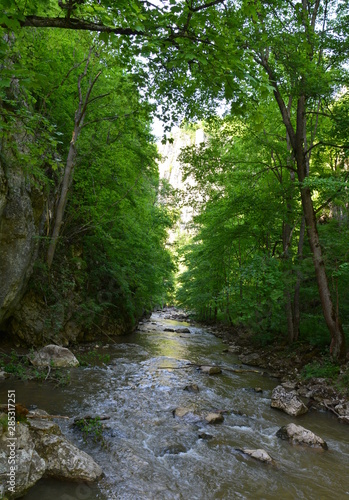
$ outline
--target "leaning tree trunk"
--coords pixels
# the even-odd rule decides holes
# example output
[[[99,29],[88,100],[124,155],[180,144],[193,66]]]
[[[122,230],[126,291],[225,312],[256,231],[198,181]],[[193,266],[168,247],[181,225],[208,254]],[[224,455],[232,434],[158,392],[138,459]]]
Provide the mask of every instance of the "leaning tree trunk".
[[[76,111],[74,121],[74,128],[67,158],[59,200],[56,210],[52,234],[47,254],[47,263],[49,270],[52,264],[59,237],[68,197],[69,189],[72,181],[76,156],[76,142],[84,125],[83,125],[88,104],[90,103],[89,99],[94,86],[98,79],[102,71],[99,71],[92,81],[90,80],[85,96],[83,98],[81,85],[82,79],[86,77],[92,51],[93,47],[92,47],[86,60],[86,64],[83,73],[79,75],[77,84],[79,95],[79,101],[78,108]]]
[[[75,125],[72,139],[70,145],[65,169],[62,184],[60,195],[57,207],[53,230],[47,254],[47,263],[49,269],[51,267],[59,237],[68,196],[68,193],[72,178],[75,164],[76,152],[75,142],[79,134],[79,127]]]
[[[317,224],[310,188],[303,183],[307,175],[307,167],[306,152],[304,146],[305,103],[305,97],[301,96],[298,101],[297,112],[297,130],[295,140],[295,154],[297,166],[297,173],[300,184],[302,206],[306,224],[308,238],[313,260],[315,271],[318,289],[324,317],[331,336],[331,341],[330,352],[335,359],[342,359],[346,356],[345,337],[341,323],[333,305],[324,262],[317,228]]]

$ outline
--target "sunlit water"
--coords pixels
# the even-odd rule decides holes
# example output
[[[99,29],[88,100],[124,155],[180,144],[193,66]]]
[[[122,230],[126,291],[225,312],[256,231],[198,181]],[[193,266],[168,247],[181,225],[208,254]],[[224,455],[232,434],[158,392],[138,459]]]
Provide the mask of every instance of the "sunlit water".
[[[235,373],[228,370],[241,367],[236,355],[223,352],[225,346],[220,340],[201,329],[189,326],[191,333],[164,332],[164,328],[180,328],[188,324],[164,319],[164,314],[155,313],[141,331],[121,339],[106,349],[100,346],[97,351],[112,355],[109,364],[91,368],[71,369],[71,384],[67,387],[54,389],[46,384],[11,382],[2,383],[0,393],[4,401],[9,384],[17,390],[17,401],[29,405],[33,404],[53,414],[73,416],[84,414],[111,416],[105,423],[103,445],[89,440],[85,443],[80,433],[63,420],[58,421],[66,435],[79,447],[92,455],[104,470],[105,476],[98,485],[91,486],[43,479],[25,496],[25,500],[126,500],[149,499],[163,500],[258,499],[349,499],[349,426],[342,425],[329,413],[311,412],[295,419],[270,407],[271,390],[277,385],[277,381],[260,373]],[[328,442],[329,451],[321,451],[299,446],[292,446],[276,437],[276,430],[290,422],[295,422],[313,431]],[[267,465],[242,455],[237,448],[264,448],[275,459],[276,465]],[[188,363],[218,365],[223,368],[223,375],[207,376]],[[206,424],[203,417],[215,410],[226,410],[224,422],[215,426]],[[173,410],[179,406],[192,409],[184,418],[173,417]],[[182,389],[193,382],[200,387],[200,393],[190,393]],[[210,440],[198,438],[201,433],[212,435]],[[254,391],[257,386],[263,389],[262,394]]]

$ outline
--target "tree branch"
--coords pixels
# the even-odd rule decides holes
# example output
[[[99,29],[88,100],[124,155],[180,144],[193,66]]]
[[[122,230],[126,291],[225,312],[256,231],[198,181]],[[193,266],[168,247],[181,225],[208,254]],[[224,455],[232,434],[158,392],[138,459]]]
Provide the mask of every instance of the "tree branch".
[[[216,5],[224,3],[225,0],[214,0],[206,4],[202,5],[195,8],[191,7],[188,8],[193,12],[198,12],[205,9],[210,7]]]
[[[113,27],[107,26],[82,19],[72,18],[60,18],[62,17],[49,18],[32,15],[30,16],[26,16],[24,20],[18,20],[21,27],[55,28],[65,29],[93,31],[111,33],[122,35],[135,36],[137,35],[144,36],[145,32],[131,28]],[[5,28],[9,28],[5,23],[1,23],[0,27]]]
[[[322,145],[325,146],[332,147],[340,149],[349,149],[349,144],[339,145],[337,144],[320,141],[319,142],[312,145],[309,149],[305,151],[305,154],[307,154],[313,149],[318,146]]]

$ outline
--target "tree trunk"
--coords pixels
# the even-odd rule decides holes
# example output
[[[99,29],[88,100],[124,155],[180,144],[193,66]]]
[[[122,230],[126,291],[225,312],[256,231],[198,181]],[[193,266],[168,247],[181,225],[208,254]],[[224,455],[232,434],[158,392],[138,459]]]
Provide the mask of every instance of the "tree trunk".
[[[47,264],[49,268],[51,267],[56,248],[61,227],[62,226],[64,213],[67,201],[68,193],[72,178],[76,155],[76,150],[75,143],[79,133],[79,127],[75,126],[74,128],[73,137],[70,144],[62,185],[59,201],[56,211],[56,215],[52,234],[47,254]]]
[[[313,259],[317,282],[318,289],[324,317],[331,336],[331,341],[330,352],[335,359],[342,359],[346,356],[345,338],[343,329],[341,323],[333,305],[324,262],[318,234],[316,217],[314,211],[310,188],[303,183],[307,175],[307,169],[306,152],[304,149],[304,131],[305,109],[305,97],[301,96],[298,101],[297,115],[296,149],[295,153],[298,179],[301,184],[301,195],[302,205],[307,231],[308,238]]]
[[[77,84],[79,95],[79,104],[74,119],[74,128],[67,158],[59,201],[56,211],[53,230],[47,254],[47,263],[49,270],[52,264],[62,224],[70,186],[72,181],[76,155],[76,142],[83,127],[84,120],[90,96],[94,86],[102,72],[100,70],[97,74],[90,82],[85,95],[83,98],[81,84],[82,79],[86,77],[92,51],[93,47],[91,47],[88,55],[83,73],[79,75]]]

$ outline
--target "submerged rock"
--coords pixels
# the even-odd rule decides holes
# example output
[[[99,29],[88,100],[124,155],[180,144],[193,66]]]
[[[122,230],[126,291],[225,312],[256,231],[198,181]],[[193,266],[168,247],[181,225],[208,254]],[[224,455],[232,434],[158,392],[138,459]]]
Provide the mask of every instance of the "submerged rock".
[[[295,391],[287,392],[285,388],[280,385],[273,390],[271,398],[271,407],[281,410],[292,416],[296,416],[301,415],[307,412],[308,408],[304,404],[298,397]]]
[[[190,329],[188,328],[180,328],[175,331],[178,333],[191,333]]]
[[[181,418],[183,417],[191,411],[190,409],[182,407],[179,407],[174,410],[173,414],[175,417],[179,417]]]
[[[208,423],[209,424],[213,424],[222,423],[224,420],[224,418],[222,414],[220,413],[209,413],[205,418],[205,419]]]
[[[319,448],[328,449],[328,447],[325,441],[311,431],[304,428],[304,427],[291,423],[282,427],[277,431],[276,435],[280,438],[288,441],[294,444],[304,444],[308,446]]]
[[[164,332],[170,332],[174,333],[176,331],[172,328],[164,328]]]
[[[197,393],[199,392],[199,388],[197,384],[193,383],[194,384],[190,384],[186,386],[185,386],[183,390],[193,393]]]
[[[217,374],[221,374],[222,372],[221,368],[216,366],[200,366],[200,369],[202,373],[205,373],[211,375]]]
[[[35,366],[42,367],[46,366],[61,367],[74,367],[79,365],[78,361],[74,355],[69,349],[55,345],[51,344],[44,347],[37,352],[32,356],[30,358],[31,363]]]
[[[245,454],[261,462],[265,463],[269,463],[270,464],[275,462],[272,458],[265,450],[261,449],[247,449],[243,448],[245,449],[241,449],[237,450],[240,451]]]
[[[187,452],[187,448],[183,445],[181,443],[177,443],[173,442],[175,443],[168,443],[165,447],[160,450],[159,451],[159,456],[170,455],[176,455],[181,453],[185,453]]]
[[[209,434],[205,433],[201,433],[198,435],[199,439],[208,440],[213,439],[213,436]]]

